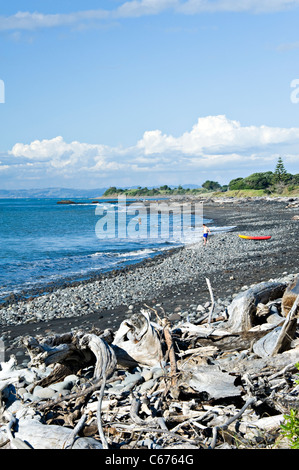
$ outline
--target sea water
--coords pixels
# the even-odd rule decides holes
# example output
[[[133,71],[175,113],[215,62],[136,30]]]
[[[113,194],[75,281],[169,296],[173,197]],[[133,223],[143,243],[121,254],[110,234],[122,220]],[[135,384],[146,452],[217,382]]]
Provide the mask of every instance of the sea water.
[[[88,200],[74,200],[76,204],[58,204],[59,200],[55,199],[0,199],[0,302],[5,300],[11,293],[17,294],[27,292],[30,296],[30,290],[37,287],[46,289],[49,284],[79,280],[85,280],[99,273],[121,268],[128,265],[138,263],[146,258],[153,257],[165,251],[182,245],[182,240],[175,236],[158,238],[144,237],[136,237],[120,238],[112,236],[105,237],[96,230],[101,220],[99,207],[102,207],[102,215],[120,213],[124,208],[119,205],[117,201],[105,201],[104,205],[95,204]],[[173,228],[172,235],[176,233],[176,227],[177,221],[172,220]],[[155,217],[154,222],[149,221],[149,224],[158,222]],[[127,200],[125,209],[131,203]]]

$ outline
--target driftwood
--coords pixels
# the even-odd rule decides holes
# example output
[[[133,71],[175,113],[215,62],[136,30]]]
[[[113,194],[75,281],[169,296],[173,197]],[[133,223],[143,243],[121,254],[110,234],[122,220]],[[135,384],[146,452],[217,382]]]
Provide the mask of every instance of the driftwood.
[[[41,365],[48,366],[52,364],[60,364],[67,367],[70,370],[77,371],[83,367],[83,368],[96,362],[94,370],[94,379],[98,379],[102,377],[105,372],[109,378],[116,365],[116,358],[113,349],[107,344],[105,340],[94,334],[83,334],[79,332],[76,334],[66,334],[59,336],[50,337],[40,342],[35,338],[29,337],[24,339],[23,343],[27,350],[30,356],[30,366],[37,366]]]
[[[281,282],[263,282],[239,294],[228,307],[228,313],[229,317],[227,325],[228,329],[233,332],[247,331],[255,325],[255,317],[257,306],[260,302],[264,304],[274,299],[281,298],[288,284]]]
[[[24,337],[23,342],[24,346],[27,350],[30,357],[30,362],[31,366],[39,366],[43,364],[47,366],[58,363],[66,365],[75,372],[82,364],[87,364],[92,360],[93,356],[91,350],[79,350],[76,344],[78,337],[74,337],[70,332],[69,334],[59,335],[47,338],[40,342],[35,338],[31,337]]]
[[[210,313],[209,311],[208,323],[211,323],[212,320],[215,303],[214,295],[213,292],[211,284],[209,279],[207,277],[206,280],[209,291],[211,300]]]
[[[174,391],[177,386],[177,366],[174,348],[174,346],[171,334],[168,323],[166,323],[164,327],[164,335],[166,343],[168,349],[168,353],[170,362],[170,371],[171,381],[172,393],[174,396]]]
[[[282,315],[286,317],[290,311],[295,301],[299,294],[299,276],[297,276],[294,281],[294,282],[287,286],[282,298]]]
[[[73,430],[63,426],[55,425],[45,425],[34,419],[20,419],[18,422],[18,429],[16,434],[20,440],[29,443],[29,448],[38,449],[64,449],[69,446],[68,442],[73,440],[72,438]],[[92,438],[81,437],[74,440],[72,447],[74,449],[101,449],[103,448],[100,442]]]
[[[101,338],[93,334],[85,334],[80,340],[80,346],[91,351],[94,355],[96,359],[96,363],[94,368],[94,372],[93,379],[98,380],[103,378],[108,379],[113,373],[115,369],[117,362],[114,350]]]
[[[126,320],[121,324],[112,344],[119,363],[126,367],[135,366],[139,364],[151,367],[160,363],[163,358],[163,354],[159,337],[157,330],[153,326],[146,311],[142,311],[140,314],[136,314],[131,316],[130,320]]]
[[[296,333],[297,321],[299,305],[299,293],[294,301],[292,306],[282,327],[271,355],[274,355],[289,349],[291,343],[294,338]]]
[[[220,429],[225,430],[229,427],[229,425],[240,417],[248,407],[255,403],[256,399],[254,398],[250,398],[245,404],[242,408],[235,416],[231,417],[228,421],[223,424],[219,426],[215,426],[213,429],[213,437],[211,445],[211,448],[214,449],[216,445],[217,433]]]
[[[207,400],[231,397],[236,397],[241,395],[241,388],[235,385],[236,378],[226,373],[222,372],[218,366],[212,365],[208,366],[188,367],[188,363],[183,369],[180,385],[182,389],[186,388],[186,392],[196,394],[204,394]]]
[[[254,352],[262,357],[265,357],[269,355],[275,355],[283,352],[289,349],[292,342],[295,336],[297,327],[297,321],[299,302],[299,294],[293,301],[293,305],[291,306],[288,314],[282,326],[276,328],[264,337],[257,341],[253,348]]]
[[[285,317],[282,311],[282,300],[287,284],[279,281],[271,281],[250,288],[236,297],[228,308],[229,319],[218,321],[210,314],[209,321],[193,323],[180,321],[172,325],[162,307],[160,316],[157,310],[148,307],[124,321],[115,333],[107,330],[84,333],[79,330],[65,335],[43,338],[24,338],[24,344],[31,359],[27,368],[19,368],[14,357],[0,366],[0,448],[25,449],[120,449],[132,448],[167,449],[232,448],[261,447],[261,432],[264,437],[264,448],[272,447],[279,436],[279,432],[283,417],[298,401],[299,388],[295,382],[298,371],[295,365],[299,360],[298,321],[298,296]],[[151,312],[155,314],[155,321],[151,320]]]

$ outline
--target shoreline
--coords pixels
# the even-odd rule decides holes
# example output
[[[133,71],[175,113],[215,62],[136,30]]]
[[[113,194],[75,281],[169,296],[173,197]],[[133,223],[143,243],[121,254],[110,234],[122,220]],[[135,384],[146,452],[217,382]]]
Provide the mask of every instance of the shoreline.
[[[78,281],[74,285],[55,289],[51,293],[0,307],[1,320],[0,335],[4,342],[6,355],[17,354],[18,362],[25,360],[23,348],[19,344],[20,337],[29,336],[61,334],[76,329],[89,330],[93,327],[104,329],[109,328],[116,330],[123,320],[146,305],[156,308],[163,308],[165,313],[176,318],[181,315],[194,315],[198,306],[210,300],[206,277],[210,279],[215,298],[228,301],[245,286],[298,273],[298,248],[295,243],[298,238],[299,222],[291,218],[298,213],[298,208],[286,208],[287,201],[260,200],[248,201],[219,201],[205,202],[203,215],[218,226],[236,226],[232,231],[212,234],[208,247],[198,245],[188,248],[179,247],[119,270],[110,271],[85,281]],[[272,234],[272,239],[265,242],[242,240],[238,237],[238,232],[245,233]]]
[[[149,266],[151,262],[156,263],[161,259],[170,256],[174,253],[184,249],[184,246],[174,246],[159,252],[151,255],[139,261],[134,262],[130,262],[126,265],[96,271],[93,273],[88,273],[80,278],[76,276],[71,276],[51,281],[46,281],[44,284],[38,283],[34,286],[15,292],[8,293],[7,296],[0,300],[0,310],[21,301],[29,301],[36,297],[53,293],[57,290],[72,287],[77,287],[84,284],[92,283],[101,279],[117,275],[135,267],[145,266]],[[269,197],[244,198],[227,198],[224,196],[220,198],[212,198],[206,202],[201,196],[199,197],[179,195],[165,197],[171,202],[187,203],[203,203],[206,210],[206,218],[211,219],[218,226],[225,226],[227,222],[226,216],[220,212],[226,209],[234,209],[234,207],[227,207],[238,203],[259,203],[263,202],[286,203],[289,201],[296,201],[299,206],[299,198],[286,197],[276,198]],[[139,201],[145,201],[142,197],[134,199]],[[157,198],[152,196],[146,198],[155,200]],[[102,199],[112,199],[109,197]]]

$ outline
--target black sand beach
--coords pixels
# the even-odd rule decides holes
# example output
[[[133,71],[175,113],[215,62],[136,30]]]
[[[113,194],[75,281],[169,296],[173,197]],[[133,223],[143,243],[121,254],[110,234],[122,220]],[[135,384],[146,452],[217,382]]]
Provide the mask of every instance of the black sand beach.
[[[111,328],[115,331],[123,320],[146,305],[158,308],[162,307],[167,315],[187,313],[196,310],[196,306],[201,305],[211,299],[205,278],[210,279],[215,299],[230,298],[244,286],[279,278],[285,275],[298,273],[298,260],[299,254],[298,241],[299,221],[293,218],[299,211],[299,207],[290,207],[290,201],[286,199],[274,200],[269,199],[235,200],[215,200],[204,203],[204,217],[213,219],[213,225],[234,227],[231,231],[225,233],[216,233],[211,236],[209,244],[205,247],[201,245],[188,249],[179,249],[116,272],[105,274],[81,283],[72,288],[71,296],[83,286],[85,293],[91,292],[89,302],[78,303],[78,310],[73,305],[74,316],[68,311],[65,316],[57,315],[48,320],[40,309],[40,317],[35,317],[32,312],[34,299],[28,299],[28,314],[23,316],[17,313],[15,321],[6,321],[10,311],[18,312],[18,304],[12,300],[11,304],[1,308],[0,313],[1,322],[0,337],[4,340],[6,359],[12,354],[16,354],[19,363],[27,358],[18,341],[21,337],[28,335],[32,336],[61,334],[79,328],[87,331],[94,327],[101,329]],[[100,288],[109,282],[110,290],[124,293],[122,298],[114,299],[111,305],[100,302],[103,295],[109,296]],[[239,233],[253,235],[272,235],[271,240],[263,241],[242,240],[238,237]],[[56,294],[54,289],[51,297],[47,296],[47,309],[51,309],[51,303]],[[132,295],[136,284],[137,296]],[[65,287],[66,296],[70,287]]]

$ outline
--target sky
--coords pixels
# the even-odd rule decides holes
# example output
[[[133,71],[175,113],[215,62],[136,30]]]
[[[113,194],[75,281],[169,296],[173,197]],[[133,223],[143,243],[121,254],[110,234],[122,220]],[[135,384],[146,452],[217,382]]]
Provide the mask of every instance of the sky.
[[[288,173],[299,174],[299,0],[71,0],[21,0],[2,3],[0,10],[0,189],[23,189],[58,187],[86,189],[114,186],[122,187],[191,184],[201,185],[206,179],[226,184],[236,177],[244,177],[255,172],[274,171],[277,161],[281,156]]]

